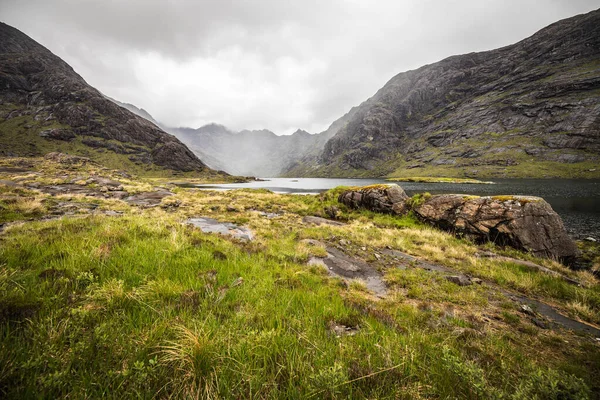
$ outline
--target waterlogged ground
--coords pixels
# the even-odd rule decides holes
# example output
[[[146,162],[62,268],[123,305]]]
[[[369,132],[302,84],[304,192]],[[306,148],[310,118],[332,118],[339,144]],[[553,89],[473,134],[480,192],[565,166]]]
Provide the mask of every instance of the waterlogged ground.
[[[336,202],[336,193],[300,196],[256,190],[212,191],[177,187],[164,180],[141,180],[93,165],[61,165],[45,159],[26,164],[23,159],[0,160],[0,244],[0,397],[7,398],[395,398],[463,398],[564,399],[597,398],[600,391],[600,344],[596,330],[600,320],[600,284],[589,272],[573,272],[554,262],[490,245],[481,247],[423,225],[410,216],[399,218],[349,210]],[[336,215],[335,225],[306,216],[330,217]],[[253,235],[236,237],[228,232],[247,232],[236,227],[248,228]],[[213,221],[225,223],[211,232],[205,227]],[[592,255],[589,262],[599,264],[600,258]]]

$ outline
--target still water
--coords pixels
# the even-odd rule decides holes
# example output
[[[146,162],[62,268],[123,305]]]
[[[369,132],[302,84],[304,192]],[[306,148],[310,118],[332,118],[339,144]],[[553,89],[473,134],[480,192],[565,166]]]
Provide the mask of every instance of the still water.
[[[410,196],[416,193],[427,192],[434,194],[458,193],[484,196],[489,195],[525,195],[538,196],[544,198],[562,218],[571,235],[576,238],[581,238],[590,236],[600,240],[600,180],[532,179],[495,179],[493,185],[474,184],[426,183],[397,182]],[[204,189],[223,190],[242,188],[263,188],[279,193],[308,194],[316,194],[338,186],[361,186],[382,183],[391,183],[381,179],[337,179],[315,178],[269,178],[268,180],[234,184],[210,185],[196,185]]]

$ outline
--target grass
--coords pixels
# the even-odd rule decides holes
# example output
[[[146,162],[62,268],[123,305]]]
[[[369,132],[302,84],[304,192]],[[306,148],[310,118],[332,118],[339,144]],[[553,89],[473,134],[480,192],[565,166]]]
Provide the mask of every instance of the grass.
[[[437,177],[397,177],[395,178],[387,178],[386,180],[390,181],[409,182],[437,183],[447,183],[470,184],[493,184],[493,182],[477,180],[478,179],[464,178],[459,178]]]
[[[119,217],[98,214],[41,221],[56,200],[67,201],[68,195],[57,198],[19,188],[0,186],[2,198],[16,198],[12,212],[0,215],[3,222],[35,220],[8,226],[0,236],[0,394],[6,398],[104,397],[117,398],[483,398],[593,398],[600,389],[600,353],[597,342],[562,329],[539,329],[503,295],[478,285],[461,287],[448,282],[442,275],[414,268],[398,269],[388,257],[374,258],[387,246],[497,283],[501,287],[534,296],[557,305],[563,312],[589,321],[600,322],[600,291],[595,280],[585,287],[574,287],[558,279],[513,264],[475,257],[478,246],[423,225],[410,215],[402,218],[348,209],[335,201],[343,187],[315,196],[278,195],[261,189],[213,192],[173,187],[174,195],[164,201],[179,206],[140,209],[116,200],[72,196],[71,202],[97,202],[99,209],[117,209],[125,213]],[[388,286],[388,297],[375,299],[359,281],[345,285],[319,267],[306,265],[309,257],[325,255],[322,246],[308,244],[304,239],[318,240],[343,249],[347,254],[370,261],[380,270]],[[186,218],[202,215],[246,225],[256,233],[254,242],[238,242],[181,224]],[[341,226],[314,226],[301,223],[304,215],[328,216],[334,206],[338,219],[348,224]],[[47,165],[42,175],[27,178],[46,182],[61,178],[60,166]],[[583,280],[583,272],[570,272],[556,262],[534,260]],[[154,187],[157,181],[125,182],[131,189],[144,190]],[[355,328],[354,335],[338,335],[331,329],[336,324]],[[255,211],[275,212],[278,216],[268,220]],[[6,178],[18,179],[28,175],[12,174]],[[516,251],[511,256],[532,258]],[[87,175],[82,169],[68,173]]]

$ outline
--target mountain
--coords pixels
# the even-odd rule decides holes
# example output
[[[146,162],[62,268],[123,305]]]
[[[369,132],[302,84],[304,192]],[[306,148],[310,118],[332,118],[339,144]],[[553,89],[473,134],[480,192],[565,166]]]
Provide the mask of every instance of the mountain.
[[[279,136],[268,130],[243,130],[239,132],[232,131],[222,125],[216,124],[208,124],[197,129],[185,128],[164,128],[175,135],[211,167],[220,170],[237,175],[269,177],[279,176],[284,171],[293,167],[308,155],[317,156],[327,140],[331,136],[311,134],[299,129],[291,135],[283,135]]]
[[[139,108],[133,104],[121,102],[112,98],[108,96],[104,96],[107,98],[118,105],[143,118],[149,121],[158,126],[160,126],[160,124],[145,110],[143,108]]]
[[[11,156],[37,156],[54,150],[87,156],[107,166],[137,172],[162,171],[198,171],[210,172],[207,166],[175,137],[165,132],[150,122],[117,105],[85,82],[68,64],[20,31],[0,22],[0,155]]]
[[[600,10],[554,23],[521,42],[495,50],[449,57],[439,62],[396,75],[372,97],[350,111],[344,118],[343,125],[317,156],[307,159],[284,173],[289,176],[405,176],[440,175],[444,176],[571,177],[600,177]]]

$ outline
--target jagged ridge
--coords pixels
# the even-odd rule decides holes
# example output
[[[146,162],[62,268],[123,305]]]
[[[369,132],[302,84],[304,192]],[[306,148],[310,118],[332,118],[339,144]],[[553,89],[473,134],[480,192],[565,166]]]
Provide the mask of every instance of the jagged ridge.
[[[600,10],[554,23],[519,43],[492,51],[454,56],[419,69],[398,74],[372,97],[353,110],[347,122],[325,146],[319,157],[289,171],[286,175],[343,176],[421,175],[424,171],[433,174],[479,176],[560,176],[564,174],[586,177],[599,176],[595,166],[600,162]]]

